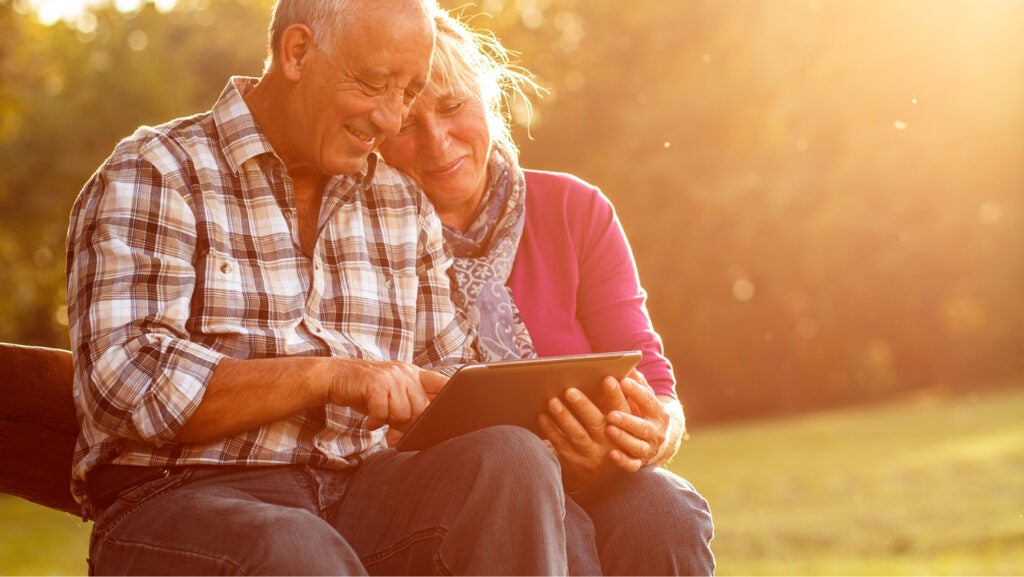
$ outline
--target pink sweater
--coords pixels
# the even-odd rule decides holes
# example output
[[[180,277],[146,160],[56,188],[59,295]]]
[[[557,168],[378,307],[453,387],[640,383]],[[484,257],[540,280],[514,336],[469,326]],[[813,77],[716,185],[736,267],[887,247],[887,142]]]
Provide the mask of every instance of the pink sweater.
[[[670,363],[664,356],[660,337],[653,329],[645,304],[646,294],[640,284],[634,260],[627,240],[610,202],[598,189],[571,175],[526,170],[526,199],[525,226],[509,283],[513,296],[540,357],[637,349],[642,351],[643,357],[638,367],[657,394],[675,396],[675,381]]]

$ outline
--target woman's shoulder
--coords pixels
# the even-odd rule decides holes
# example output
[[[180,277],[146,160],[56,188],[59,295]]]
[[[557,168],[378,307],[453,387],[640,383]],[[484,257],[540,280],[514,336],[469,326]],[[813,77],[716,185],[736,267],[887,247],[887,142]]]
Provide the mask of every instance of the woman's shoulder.
[[[550,171],[530,169],[522,169],[528,186],[539,186],[554,189],[564,189],[571,190],[582,189],[596,191],[596,187],[576,175],[565,172]]]
[[[599,188],[577,176],[570,173],[524,169],[527,192],[527,202],[531,204],[560,205],[570,207],[601,205],[609,205],[608,201]]]

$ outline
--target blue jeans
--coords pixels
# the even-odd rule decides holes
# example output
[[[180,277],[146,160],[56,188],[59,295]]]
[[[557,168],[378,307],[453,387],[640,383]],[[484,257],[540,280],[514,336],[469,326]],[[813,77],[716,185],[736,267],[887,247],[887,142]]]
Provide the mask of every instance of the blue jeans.
[[[95,520],[90,548],[90,569],[96,574],[157,574],[397,575],[464,574],[557,575],[566,573],[565,500],[557,461],[537,437],[518,427],[493,427],[453,439],[424,451],[405,453],[388,450],[372,455],[356,467],[339,471],[302,466],[244,467],[195,467],[127,490]]]
[[[587,564],[586,538],[580,535],[589,528],[578,529],[580,522],[575,515],[566,515],[566,526],[570,552],[585,551],[571,559],[570,570],[575,572],[577,564],[583,563],[582,573],[593,574],[599,571],[606,575],[713,575],[715,560],[710,547],[713,531],[711,514],[706,500],[685,480],[664,469],[645,466],[637,473],[612,472],[590,488],[574,494],[567,502],[567,510],[581,509],[592,524],[599,565]]]

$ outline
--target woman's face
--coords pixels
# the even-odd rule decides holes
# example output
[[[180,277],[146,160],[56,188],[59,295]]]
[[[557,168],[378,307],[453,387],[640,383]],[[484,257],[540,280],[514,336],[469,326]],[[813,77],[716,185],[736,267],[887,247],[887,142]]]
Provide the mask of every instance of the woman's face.
[[[388,163],[413,177],[425,192],[446,224],[462,229],[467,227],[484,193],[487,183],[488,161],[491,141],[485,108],[478,94],[454,91],[439,95],[428,88],[416,99],[398,135],[387,139],[380,147],[382,155]]]

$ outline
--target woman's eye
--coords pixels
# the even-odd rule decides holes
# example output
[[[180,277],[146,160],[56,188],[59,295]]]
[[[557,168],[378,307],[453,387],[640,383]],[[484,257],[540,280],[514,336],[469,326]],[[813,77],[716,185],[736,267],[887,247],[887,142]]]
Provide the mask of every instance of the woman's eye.
[[[443,114],[452,114],[459,111],[463,107],[464,103],[463,101],[452,101],[446,103],[441,106],[440,111]]]
[[[402,125],[398,133],[400,135],[408,134],[412,132],[416,127],[416,122],[412,119],[407,119]]]

